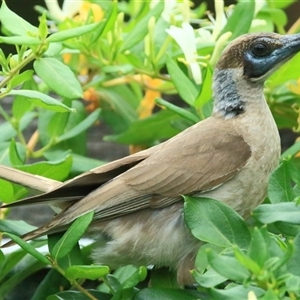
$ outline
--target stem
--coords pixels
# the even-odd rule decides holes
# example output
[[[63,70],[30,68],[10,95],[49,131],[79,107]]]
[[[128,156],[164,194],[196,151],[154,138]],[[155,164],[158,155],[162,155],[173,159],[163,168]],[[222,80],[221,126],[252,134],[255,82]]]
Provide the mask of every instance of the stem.
[[[31,152],[31,157],[34,158],[38,158],[42,156],[43,156],[44,152],[51,148],[55,143],[55,138],[51,138],[49,142],[45,146],[38,150],[34,152]]]
[[[300,27],[300,18],[298,18],[295,22],[290,28],[287,33],[288,34],[292,34],[297,32],[299,27]]]

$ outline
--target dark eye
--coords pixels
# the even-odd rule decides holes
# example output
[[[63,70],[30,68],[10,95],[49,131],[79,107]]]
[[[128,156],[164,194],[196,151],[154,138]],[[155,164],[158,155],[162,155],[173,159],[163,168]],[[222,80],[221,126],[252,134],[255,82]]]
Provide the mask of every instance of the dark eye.
[[[252,49],[251,49],[253,54],[256,56],[257,56],[261,57],[266,55],[269,54],[269,49],[267,45],[263,43],[259,42],[261,43],[257,43],[252,45]]]

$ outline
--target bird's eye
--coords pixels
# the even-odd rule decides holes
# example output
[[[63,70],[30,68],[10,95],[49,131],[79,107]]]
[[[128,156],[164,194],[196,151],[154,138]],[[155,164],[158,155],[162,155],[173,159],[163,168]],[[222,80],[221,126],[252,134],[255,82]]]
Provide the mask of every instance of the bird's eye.
[[[261,43],[257,43],[253,45],[252,44],[252,49],[251,49],[253,54],[256,56],[261,57],[266,55],[269,54],[269,49],[267,45],[263,43],[259,42]]]

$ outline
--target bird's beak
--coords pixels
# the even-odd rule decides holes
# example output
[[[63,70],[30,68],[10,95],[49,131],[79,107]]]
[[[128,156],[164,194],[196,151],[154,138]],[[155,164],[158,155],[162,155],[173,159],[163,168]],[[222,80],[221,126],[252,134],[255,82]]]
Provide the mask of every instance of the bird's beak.
[[[279,59],[284,60],[290,59],[291,57],[300,51],[300,32],[299,34],[287,35],[281,37],[280,40],[282,47],[279,48],[278,57]]]

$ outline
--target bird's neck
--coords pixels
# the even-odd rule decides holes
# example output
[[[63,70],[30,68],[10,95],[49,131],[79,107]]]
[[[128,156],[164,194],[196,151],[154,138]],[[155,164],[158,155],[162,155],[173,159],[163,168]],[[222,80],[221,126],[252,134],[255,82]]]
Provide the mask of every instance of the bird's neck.
[[[214,98],[214,102],[213,115],[218,117],[222,117],[226,119],[230,119],[240,115],[244,114],[249,108],[253,102],[261,102],[263,98],[263,90],[262,86],[258,85],[252,85],[248,83],[242,79],[242,72],[237,69],[218,69],[216,68],[214,73],[213,90]]]

